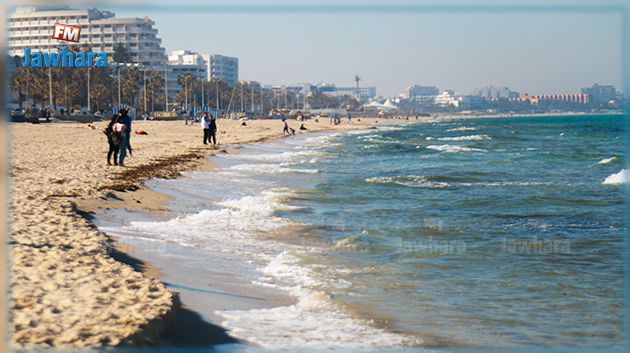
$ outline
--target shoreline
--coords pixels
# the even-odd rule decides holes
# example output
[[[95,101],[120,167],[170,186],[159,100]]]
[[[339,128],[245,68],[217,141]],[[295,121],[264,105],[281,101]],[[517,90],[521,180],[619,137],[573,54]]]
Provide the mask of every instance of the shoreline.
[[[179,300],[176,294],[147,273],[136,272],[128,265],[114,259],[109,237],[98,230],[90,219],[92,212],[80,203],[87,200],[125,203],[122,194],[133,201],[138,209],[160,208],[165,198],[151,204],[147,189],[142,187],[145,181],[155,178],[178,178],[184,170],[203,170],[211,167],[206,158],[223,150],[199,147],[200,127],[183,127],[180,122],[139,122],[135,126],[163,135],[151,144],[136,136],[132,141],[137,151],[124,170],[105,166],[106,147],[101,131],[105,124],[81,124],[13,125],[14,155],[12,175],[14,182],[13,205],[14,234],[11,249],[13,257],[12,310],[13,345],[17,347],[50,346],[75,347],[95,346],[152,345],[161,340]],[[226,146],[267,141],[281,137],[281,123],[276,121],[249,121],[246,128],[236,121],[220,121],[219,138]],[[310,131],[335,130],[352,130],[372,127],[372,118],[358,124],[333,126],[325,123],[304,122]],[[63,150],[64,140],[80,145],[77,154],[88,163],[88,169],[77,165]],[[60,142],[61,146],[43,161],[38,156],[37,143],[47,146]],[[157,142],[167,143],[168,147],[155,148]],[[183,145],[173,150],[173,144]],[[48,216],[42,220],[41,213]]]
[[[112,256],[115,246],[110,237],[98,230],[90,219],[99,206],[140,211],[163,211],[168,197],[143,185],[146,181],[156,178],[180,178],[183,171],[209,171],[214,169],[207,157],[220,153],[238,153],[237,145],[263,143],[282,138],[280,121],[248,121],[248,127],[241,127],[240,121],[221,121],[218,137],[224,144],[217,148],[204,148],[199,140],[200,128],[181,125],[181,121],[170,122],[138,121],[135,126],[148,130],[151,135],[164,135],[147,141],[142,137],[134,136],[134,147],[140,146],[124,170],[105,166],[106,147],[100,132],[106,123],[84,124],[13,125],[14,153],[12,176],[14,181],[13,204],[14,234],[11,249],[13,257],[12,310],[13,343],[18,347],[44,346],[83,347],[88,346],[153,345],[161,341],[175,310],[191,315],[186,308],[178,308],[181,302],[177,294],[166,287],[149,263],[145,272],[135,272],[129,263],[121,262]],[[304,122],[310,132],[368,129],[384,125],[411,124],[440,120],[463,120],[476,117],[454,116],[414,120],[371,118],[335,126],[323,121],[318,124],[312,121]],[[64,139],[71,139],[80,146],[80,158],[69,159],[63,148]],[[37,145],[55,144],[54,139],[62,144],[45,160],[39,159]],[[77,159],[88,163],[82,167],[74,165]],[[116,285],[112,278],[125,282],[125,286]],[[130,323],[125,317],[133,317]],[[80,283],[81,291],[75,288]]]

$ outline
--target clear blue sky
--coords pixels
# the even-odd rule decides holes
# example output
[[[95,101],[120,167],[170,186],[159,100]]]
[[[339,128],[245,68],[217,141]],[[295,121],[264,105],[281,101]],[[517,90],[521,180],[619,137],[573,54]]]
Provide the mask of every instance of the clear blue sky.
[[[139,6],[129,7],[101,7],[115,12],[119,16],[149,17],[155,21],[166,50],[188,49],[202,53],[216,53],[240,57],[240,79],[260,81],[267,84],[280,84],[306,82],[333,82],[339,85],[353,85],[353,76],[358,73],[363,79],[362,85],[375,85],[379,94],[387,96],[399,94],[409,84],[435,85],[443,89],[453,89],[460,93],[468,93],[475,88],[487,85],[508,86],[514,90],[531,94],[544,93],[577,92],[580,88],[596,83],[613,84],[620,90],[621,64],[621,15],[604,11],[590,13],[583,11],[565,12],[554,10],[541,12],[517,11],[483,11],[465,12],[457,11],[395,12],[364,11],[360,12],[342,11],[291,12],[279,11],[238,12],[232,9],[217,11],[199,8],[170,10]],[[386,1],[344,1],[337,4],[388,5]],[[593,4],[593,1],[554,1],[555,4]],[[157,1],[170,7],[174,3]],[[423,3],[408,1],[396,4]],[[188,4],[207,4],[201,1]]]

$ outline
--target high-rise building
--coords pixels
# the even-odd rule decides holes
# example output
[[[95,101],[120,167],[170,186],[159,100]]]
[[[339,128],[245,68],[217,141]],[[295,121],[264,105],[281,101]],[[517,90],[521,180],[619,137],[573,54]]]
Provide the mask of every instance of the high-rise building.
[[[435,97],[435,104],[439,106],[446,107],[450,106],[455,107],[459,107],[460,101],[455,95],[454,91],[450,90],[446,90],[441,93]]]
[[[617,94],[615,87],[611,85],[600,85],[596,83],[590,87],[582,88],[581,91],[582,94],[587,94],[589,97],[589,101],[595,103],[607,103],[611,100],[615,99]]]
[[[411,85],[406,88],[402,95],[405,99],[415,100],[415,98],[420,96],[425,97],[429,96],[433,97],[437,96],[440,92],[438,88],[434,86]]]
[[[111,60],[117,43],[125,44],[133,62],[141,64],[148,67],[164,65],[166,61],[165,51],[154,27],[155,23],[147,17],[141,18],[117,18],[112,12],[93,9],[71,9],[66,6],[62,7],[48,6],[28,6],[18,8],[9,16],[8,25],[8,52],[10,56],[23,56],[25,47],[35,51],[53,51],[60,47],[68,44],[52,38],[53,25],[57,22],[81,27],[81,33],[79,45],[89,45],[92,50],[106,52]]]
[[[356,97],[358,92],[359,100],[366,100],[371,99],[376,97],[376,86],[359,87],[357,91],[357,87],[339,87],[334,84],[330,83],[319,83],[315,89],[324,94],[334,96],[351,96]]]
[[[168,70],[167,74],[168,80],[167,85],[170,98],[174,98],[176,94],[183,88],[179,82],[179,77],[185,74],[189,74],[201,80],[206,81],[207,79],[207,67],[206,62],[200,54],[187,50],[177,50],[168,55]]]
[[[473,95],[479,96],[489,100],[507,99],[511,98],[515,98],[520,95],[516,92],[511,91],[508,87],[502,87],[488,86],[486,87],[478,88],[473,91]]]
[[[238,58],[215,54],[202,54],[203,59],[206,61],[207,70],[207,80],[217,79],[233,84],[239,80],[238,68]]]

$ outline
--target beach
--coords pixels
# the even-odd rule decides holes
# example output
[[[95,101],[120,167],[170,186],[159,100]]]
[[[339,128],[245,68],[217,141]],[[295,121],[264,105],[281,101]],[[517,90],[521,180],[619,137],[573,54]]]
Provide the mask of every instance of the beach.
[[[125,252],[156,267],[164,284],[179,293],[183,303],[239,341],[266,348],[341,347],[509,347],[531,344],[546,346],[601,345],[619,341],[621,318],[616,310],[620,306],[622,206],[619,171],[623,169],[622,120],[617,116],[551,116],[483,119],[436,120],[393,126],[394,120],[383,121],[376,128],[345,132],[327,131],[239,146],[238,150],[209,157],[211,168],[183,173],[183,178],[149,180],[145,186],[169,197],[160,210],[149,212],[99,208],[94,224],[125,246]]]
[[[11,172],[12,193],[11,286],[11,327],[13,344],[18,347],[41,346],[91,346],[137,344],[160,344],[179,307],[177,295],[166,288],[150,271],[138,272],[131,266],[115,259],[112,240],[98,230],[90,220],[89,208],[108,207],[154,210],[159,209],[165,198],[143,187],[142,183],[152,178],[175,178],[184,170],[206,170],[210,167],[205,159],[213,153],[228,153],[236,145],[265,141],[282,137],[282,122],[269,120],[250,120],[245,127],[238,121],[220,120],[217,135],[220,146],[215,148],[202,145],[202,130],[198,125],[188,126],[182,121],[135,121],[134,131],[144,130],[149,134],[132,136],[133,157],[127,157],[125,169],[106,165],[107,144],[103,131],[107,122],[91,124],[67,123],[39,124],[15,124],[11,125],[12,141]],[[367,128],[375,122],[366,118],[360,123],[331,125],[326,120],[304,122],[308,132],[335,129],[342,130]],[[290,122],[297,131],[298,122]]]
[[[336,126],[323,119],[305,122],[306,132],[283,139],[281,120],[219,121],[218,147],[203,146],[201,128],[176,122],[136,121],[133,128],[149,134],[132,136],[133,153],[124,169],[106,165],[105,123],[13,124],[12,186],[12,333],[14,346],[127,346],[131,345],[202,346],[242,342],[264,347],[386,347],[401,346],[456,347],[507,347],[534,342],[541,345],[603,344],[620,338],[620,266],[621,202],[618,183],[607,182],[622,169],[621,121],[617,116],[554,116],[486,119],[430,118],[415,124],[415,119],[359,119]],[[581,147],[595,145],[597,150],[586,154]],[[560,323],[552,319],[559,315],[568,319]],[[504,304],[495,303],[498,292]]]

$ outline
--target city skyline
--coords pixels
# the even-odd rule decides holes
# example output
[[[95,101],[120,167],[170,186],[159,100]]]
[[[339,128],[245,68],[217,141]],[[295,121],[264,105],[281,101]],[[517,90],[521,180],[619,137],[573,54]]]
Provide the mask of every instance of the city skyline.
[[[358,73],[363,79],[361,86],[376,86],[380,96],[396,96],[409,85],[417,84],[453,90],[461,94],[467,94],[482,86],[506,86],[515,91],[531,94],[572,93],[595,83],[613,85],[621,91],[621,55],[620,40],[621,16],[611,13],[446,13],[388,13],[384,14],[362,13],[231,13],[178,12],[175,22],[172,13],[156,10],[139,14],[135,8],[110,9],[122,17],[148,15],[155,23],[167,52],[184,49],[200,52],[216,52],[240,58],[240,78],[274,85],[327,82],[342,86],[354,85],[353,76]],[[192,36],[188,33],[199,33],[199,23],[207,24],[208,33]],[[215,28],[228,28],[216,35],[211,34]]]

